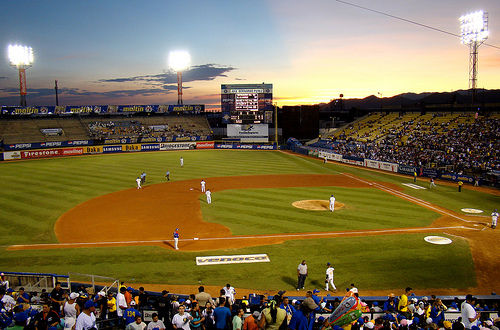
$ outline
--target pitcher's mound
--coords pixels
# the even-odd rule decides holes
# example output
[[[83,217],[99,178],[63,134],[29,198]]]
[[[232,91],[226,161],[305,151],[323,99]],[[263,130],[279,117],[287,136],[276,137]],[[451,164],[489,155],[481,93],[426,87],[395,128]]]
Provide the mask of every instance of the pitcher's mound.
[[[329,201],[327,200],[304,200],[300,201],[297,201],[291,204],[295,207],[307,210],[318,211],[329,211]],[[335,202],[335,210],[337,210],[345,207],[345,204],[337,202]]]

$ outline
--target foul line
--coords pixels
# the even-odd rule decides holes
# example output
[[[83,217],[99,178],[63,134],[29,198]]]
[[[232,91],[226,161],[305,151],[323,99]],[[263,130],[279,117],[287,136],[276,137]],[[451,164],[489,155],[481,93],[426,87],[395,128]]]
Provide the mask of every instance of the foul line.
[[[280,234],[256,236],[241,236],[223,237],[201,238],[193,238],[179,239],[180,242],[224,240],[259,239],[280,238],[301,237],[299,238],[310,237],[319,237],[326,236],[330,237],[335,236],[350,236],[376,234],[404,233],[413,232],[418,232],[439,231],[449,229],[458,229],[479,230],[481,229],[471,228],[463,226],[455,226],[453,227],[433,227],[417,228],[395,229],[383,229],[369,230],[353,231],[335,232],[313,233]],[[158,243],[173,242],[173,240],[136,240],[134,241],[95,242],[69,243],[34,244],[28,245],[15,245],[7,246],[5,247],[18,249],[29,248],[41,248],[81,246],[94,246],[117,245],[125,245],[151,243]]]
[[[440,209],[434,206],[430,203],[420,199],[412,196],[384,186],[380,184],[373,182],[369,182],[348,174],[343,174],[351,178],[376,187],[376,188],[380,189],[397,196],[403,198],[420,205],[433,210],[441,214],[447,215],[456,219],[466,222],[471,223],[475,223],[475,221],[471,221],[467,220],[448,212],[443,209]]]

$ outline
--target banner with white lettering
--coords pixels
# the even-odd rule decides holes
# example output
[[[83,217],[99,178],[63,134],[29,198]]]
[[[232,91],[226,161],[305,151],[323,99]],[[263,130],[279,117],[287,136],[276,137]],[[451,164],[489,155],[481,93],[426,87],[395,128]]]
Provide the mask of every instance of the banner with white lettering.
[[[196,257],[196,265],[214,265],[221,264],[244,263],[267,262],[271,262],[267,254],[256,254],[254,255],[244,255],[222,256],[216,256]]]

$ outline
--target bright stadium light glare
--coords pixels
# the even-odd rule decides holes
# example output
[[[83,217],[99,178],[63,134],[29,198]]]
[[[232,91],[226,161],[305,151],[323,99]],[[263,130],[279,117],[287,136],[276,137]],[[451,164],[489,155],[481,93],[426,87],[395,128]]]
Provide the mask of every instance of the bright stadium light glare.
[[[460,18],[461,28],[461,44],[469,44],[473,42],[484,42],[488,37],[488,15],[482,11],[476,11],[476,12],[461,16]]]
[[[186,51],[171,51],[169,55],[169,65],[174,71],[178,72],[180,71],[184,71],[189,68],[190,64],[190,56],[188,52]]]
[[[8,55],[12,66],[21,67],[30,67],[33,62],[34,58],[33,51],[31,47],[15,45],[9,45],[8,50]]]

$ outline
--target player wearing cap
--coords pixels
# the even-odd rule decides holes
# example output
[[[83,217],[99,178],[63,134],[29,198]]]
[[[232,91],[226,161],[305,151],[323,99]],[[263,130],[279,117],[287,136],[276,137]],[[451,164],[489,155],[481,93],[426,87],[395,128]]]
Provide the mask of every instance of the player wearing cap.
[[[205,193],[206,195],[207,200],[207,204],[211,204],[212,200],[211,199],[211,192],[208,188]]]
[[[329,286],[330,284],[333,289],[335,293],[337,291],[336,287],[334,283],[334,269],[331,265],[329,261],[327,264],[326,274],[326,278],[325,282],[326,284],[325,291],[329,291]]]
[[[89,330],[93,328],[96,329],[96,318],[94,313],[95,311],[96,304],[92,300],[88,300],[85,304],[82,313],[78,316],[75,327],[75,330]]]
[[[334,196],[332,195],[331,194],[329,207],[331,212],[333,212],[335,207],[335,200],[336,200]]]
[[[204,180],[202,178],[200,185],[201,183],[201,192],[205,192],[205,186],[206,184]]]
[[[137,189],[142,189],[141,184],[141,178],[139,177],[137,177],[136,181],[137,185]]]
[[[179,232],[179,228],[176,228],[173,234],[174,242],[174,246],[175,250],[179,250],[178,245],[179,235],[178,230]]]
[[[496,228],[499,215],[499,212],[498,214],[497,209],[495,209],[493,213],[492,212],[491,217],[492,221],[491,228],[495,229]]]

